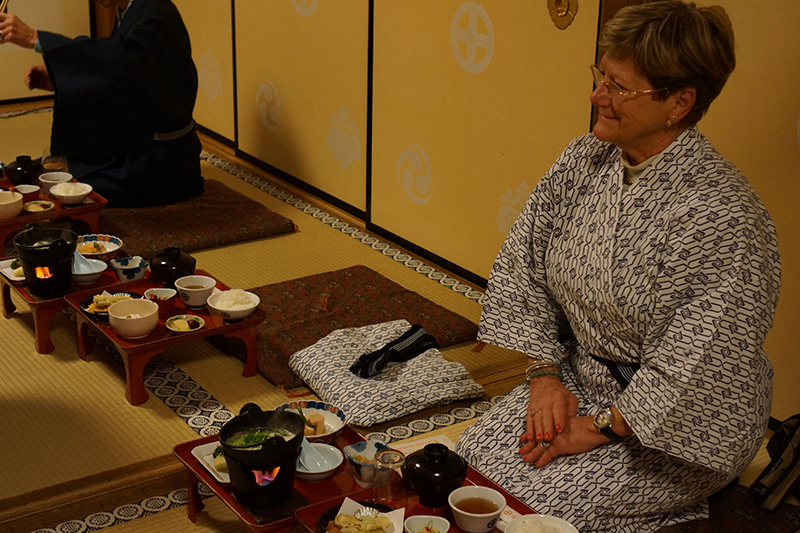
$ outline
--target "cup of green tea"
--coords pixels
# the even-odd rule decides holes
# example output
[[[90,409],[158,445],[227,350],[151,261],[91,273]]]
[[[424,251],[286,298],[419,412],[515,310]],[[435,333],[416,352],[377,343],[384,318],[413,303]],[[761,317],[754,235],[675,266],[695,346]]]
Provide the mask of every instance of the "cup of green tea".
[[[505,497],[498,491],[488,487],[480,486],[463,486],[452,491],[447,499],[453,514],[457,527],[467,533],[487,533],[493,529],[506,506]]]

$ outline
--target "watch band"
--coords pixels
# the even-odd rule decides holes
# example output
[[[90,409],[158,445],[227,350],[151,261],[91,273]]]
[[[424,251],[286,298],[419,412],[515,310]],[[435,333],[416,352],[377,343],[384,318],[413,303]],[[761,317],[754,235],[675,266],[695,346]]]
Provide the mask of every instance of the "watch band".
[[[602,434],[612,440],[622,440],[622,437],[617,434],[609,427],[601,427],[600,430]]]

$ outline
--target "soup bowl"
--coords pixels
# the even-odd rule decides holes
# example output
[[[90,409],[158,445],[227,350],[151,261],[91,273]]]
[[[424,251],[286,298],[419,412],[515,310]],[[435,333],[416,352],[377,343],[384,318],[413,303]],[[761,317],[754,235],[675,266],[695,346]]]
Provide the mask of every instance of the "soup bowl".
[[[158,306],[155,302],[145,299],[140,299],[123,300],[116,302],[109,307],[109,323],[119,336],[132,339],[144,337],[151,333],[158,324]]]

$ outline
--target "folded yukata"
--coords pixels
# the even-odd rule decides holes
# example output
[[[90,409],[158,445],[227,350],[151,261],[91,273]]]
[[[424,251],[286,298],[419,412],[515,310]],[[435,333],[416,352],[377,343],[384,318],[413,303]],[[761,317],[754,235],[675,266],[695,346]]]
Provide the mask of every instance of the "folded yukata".
[[[387,361],[381,371],[368,379],[351,372],[350,368],[364,355],[377,352],[399,338],[412,327],[406,319],[389,322],[361,327],[336,330],[314,344],[295,353],[289,358],[289,367],[308,384],[322,400],[338,407],[343,411],[349,424],[366,427],[403,417],[436,405],[444,405],[454,401],[481,397],[485,394],[482,386],[472,379],[463,364],[445,360],[438,349],[431,348],[407,361]]]

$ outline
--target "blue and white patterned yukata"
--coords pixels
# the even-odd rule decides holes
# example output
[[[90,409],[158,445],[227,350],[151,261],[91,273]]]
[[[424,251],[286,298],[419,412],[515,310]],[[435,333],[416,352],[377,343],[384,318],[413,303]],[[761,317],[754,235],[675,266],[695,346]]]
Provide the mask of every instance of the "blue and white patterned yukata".
[[[536,357],[561,358],[566,350],[559,340],[572,335],[577,342],[564,362],[564,383],[580,400],[579,415],[587,416],[615,403],[635,434],[582,454],[560,457],[541,468],[522,462],[518,437],[524,433],[529,388],[521,384],[463,434],[456,449],[474,466],[541,513],[563,517],[584,532],[651,532],[667,525],[708,516],[707,497],[730,482],[752,460],[762,441],[770,411],[773,369],[763,349],[778,298],[780,266],[775,227],[749,182],[693,126],[682,133],[641,175],[626,192],[622,188],[623,170],[619,149],[588,134],[574,140],[538,184],[496,258],[487,290],[479,332],[479,339]],[[612,376],[607,367],[591,355],[607,360],[641,365],[625,390]]]

